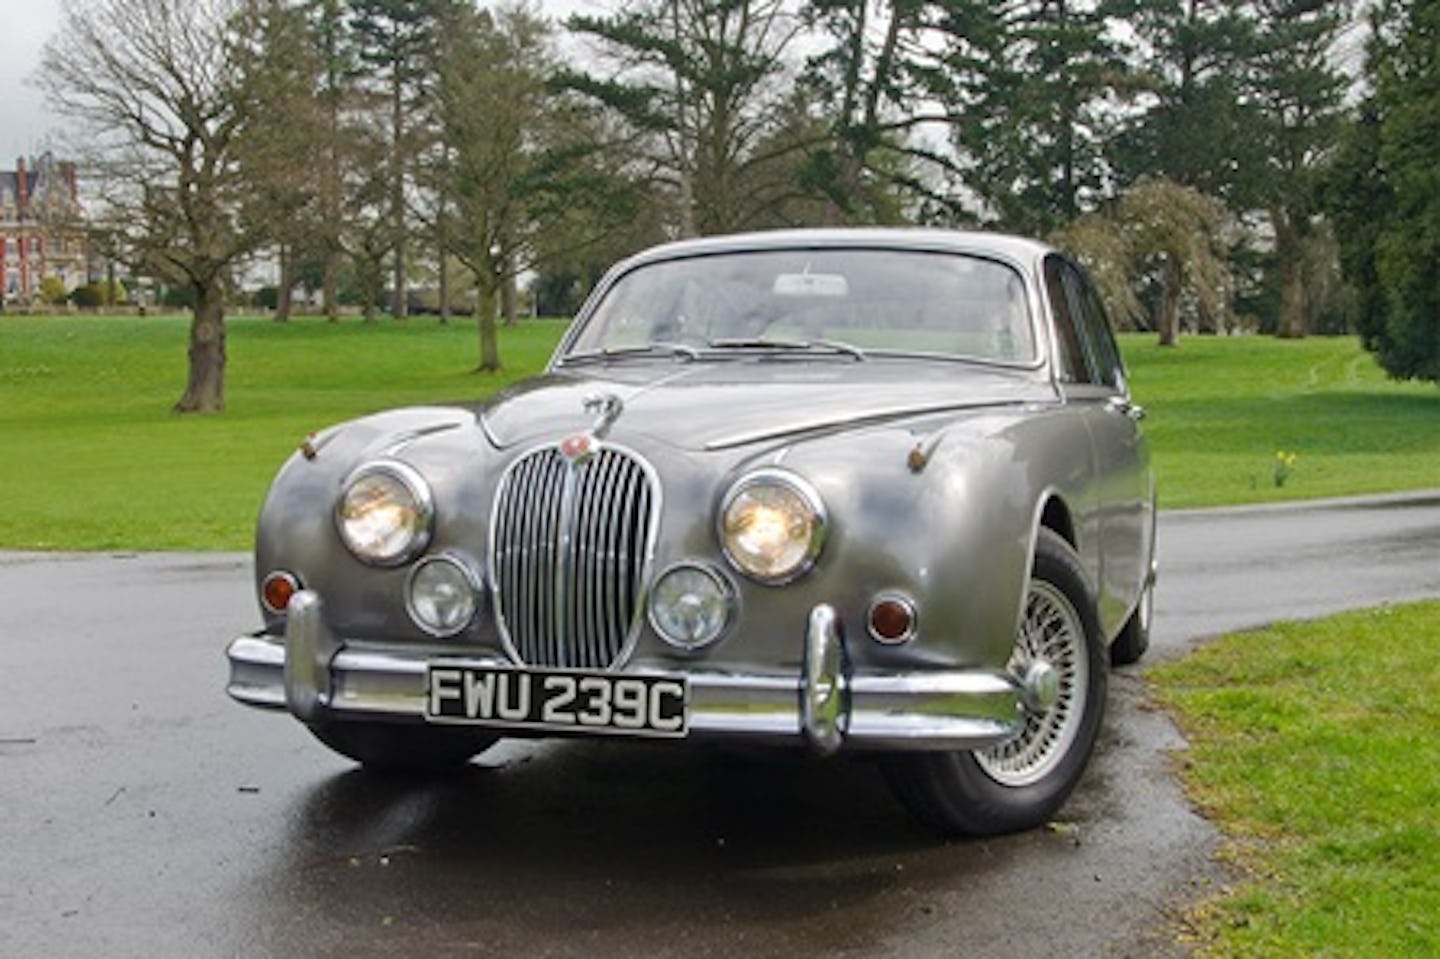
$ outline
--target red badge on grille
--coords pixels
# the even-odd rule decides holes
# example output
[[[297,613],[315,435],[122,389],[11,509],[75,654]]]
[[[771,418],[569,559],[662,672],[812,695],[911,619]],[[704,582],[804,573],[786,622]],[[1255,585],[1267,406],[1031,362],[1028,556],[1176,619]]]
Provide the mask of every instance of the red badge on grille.
[[[589,433],[577,433],[563,439],[558,446],[562,455],[573,464],[579,464],[590,458],[595,451],[596,442]]]

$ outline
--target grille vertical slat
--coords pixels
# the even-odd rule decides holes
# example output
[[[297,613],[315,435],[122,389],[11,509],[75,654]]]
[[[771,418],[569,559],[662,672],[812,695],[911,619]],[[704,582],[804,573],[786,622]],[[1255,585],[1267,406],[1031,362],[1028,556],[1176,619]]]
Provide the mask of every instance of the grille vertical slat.
[[[491,564],[500,623],[515,655],[525,664],[558,668],[609,668],[621,658],[635,627],[653,531],[656,493],[650,471],[629,452],[605,446],[585,463],[572,464],[554,447],[537,450],[515,462],[503,480],[494,514]]]

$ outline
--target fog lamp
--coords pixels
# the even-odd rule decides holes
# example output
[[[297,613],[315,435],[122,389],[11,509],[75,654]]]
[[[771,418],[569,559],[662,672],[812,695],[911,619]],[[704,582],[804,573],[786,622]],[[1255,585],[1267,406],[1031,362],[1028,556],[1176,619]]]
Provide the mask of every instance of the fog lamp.
[[[457,558],[447,555],[438,555],[423,560],[412,570],[407,585],[406,599],[407,609],[413,621],[424,631],[438,637],[450,637],[462,631],[473,619],[479,606],[480,584],[479,577]]]
[[[657,579],[650,593],[649,612],[651,624],[659,635],[672,645],[689,650],[700,648],[716,640],[728,625],[733,607],[733,592],[728,582],[715,571],[696,565],[681,565],[669,569]]]

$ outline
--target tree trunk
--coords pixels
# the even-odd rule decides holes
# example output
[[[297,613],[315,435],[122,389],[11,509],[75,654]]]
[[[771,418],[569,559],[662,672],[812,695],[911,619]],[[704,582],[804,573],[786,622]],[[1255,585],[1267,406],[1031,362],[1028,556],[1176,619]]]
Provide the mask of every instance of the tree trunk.
[[[392,316],[398,320],[407,317],[407,299],[406,266],[407,247],[404,180],[405,176],[403,151],[405,147],[404,103],[401,72],[397,65],[394,71],[392,91],[392,119],[393,131],[391,179],[391,197],[392,235],[394,258],[392,300]]]
[[[498,283],[492,273],[488,275],[477,275],[477,296],[476,313],[479,335],[480,361],[475,372],[497,372],[502,368],[499,352],[497,323],[496,319],[498,292]]]
[[[375,321],[383,286],[383,262],[380,256],[367,256],[364,261],[356,263],[362,303],[363,322],[369,324]]]
[[[439,313],[441,325],[448,325],[451,315],[451,304],[450,279],[448,259],[443,241],[439,247],[438,276]]]
[[[1163,347],[1172,347],[1178,344],[1180,333],[1180,322],[1179,311],[1181,292],[1181,279],[1178,265],[1173,258],[1167,258],[1161,272],[1162,278],[1162,287],[1156,320],[1156,325],[1159,332],[1159,345]]]
[[[1286,251],[1277,246],[1277,252],[1281,258],[1280,268],[1281,288],[1280,314],[1277,335],[1282,338],[1304,339],[1308,332],[1307,316],[1308,308],[1308,293],[1305,283],[1305,274],[1298,249]]]
[[[288,246],[282,246],[279,252],[280,268],[277,291],[277,300],[274,321],[278,323],[284,323],[289,322],[292,310],[292,294],[294,283],[293,273],[294,257],[292,249]]]
[[[176,413],[207,412],[223,412],[226,356],[223,284],[218,280],[192,283],[195,301],[190,332],[188,385],[184,394],[174,408]]]
[[[509,257],[506,268],[507,274],[502,287],[502,306],[505,326],[514,326],[518,319],[518,279],[515,274],[513,257]]]
[[[1305,221],[1301,218],[1289,216],[1284,210],[1272,212],[1271,217],[1275,232],[1275,249],[1281,286],[1280,313],[1277,320],[1276,335],[1281,338],[1304,338],[1307,333],[1307,295],[1303,265]]]
[[[337,249],[331,248],[326,251],[323,264],[322,291],[323,309],[328,322],[338,322],[339,316],[338,290],[341,252]]]

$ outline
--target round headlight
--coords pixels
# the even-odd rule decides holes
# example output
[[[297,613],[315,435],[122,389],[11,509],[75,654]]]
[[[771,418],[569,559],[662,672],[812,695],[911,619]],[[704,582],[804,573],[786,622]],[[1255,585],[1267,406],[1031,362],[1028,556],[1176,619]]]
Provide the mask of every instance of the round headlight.
[[[463,630],[473,619],[478,608],[480,591],[479,578],[457,559],[447,555],[428,557],[417,565],[410,575],[406,594],[407,608],[413,621],[425,631],[439,637],[449,637]]]
[[[728,625],[733,604],[733,596],[729,583],[718,573],[700,566],[682,565],[671,568],[659,577],[650,591],[649,613],[652,626],[668,643],[686,649],[695,649],[715,641]]]
[[[423,550],[430,539],[434,511],[429,487],[419,473],[403,464],[391,460],[364,465],[348,478],[336,510],[337,527],[345,544],[357,558],[372,565],[393,566],[407,562]]]
[[[738,570],[759,581],[774,584],[787,582],[806,572],[813,564],[823,544],[826,522],[823,504],[817,491],[800,477],[782,470],[766,469],[748,475],[737,482],[726,495],[722,503],[719,526],[722,544],[726,556]]]

